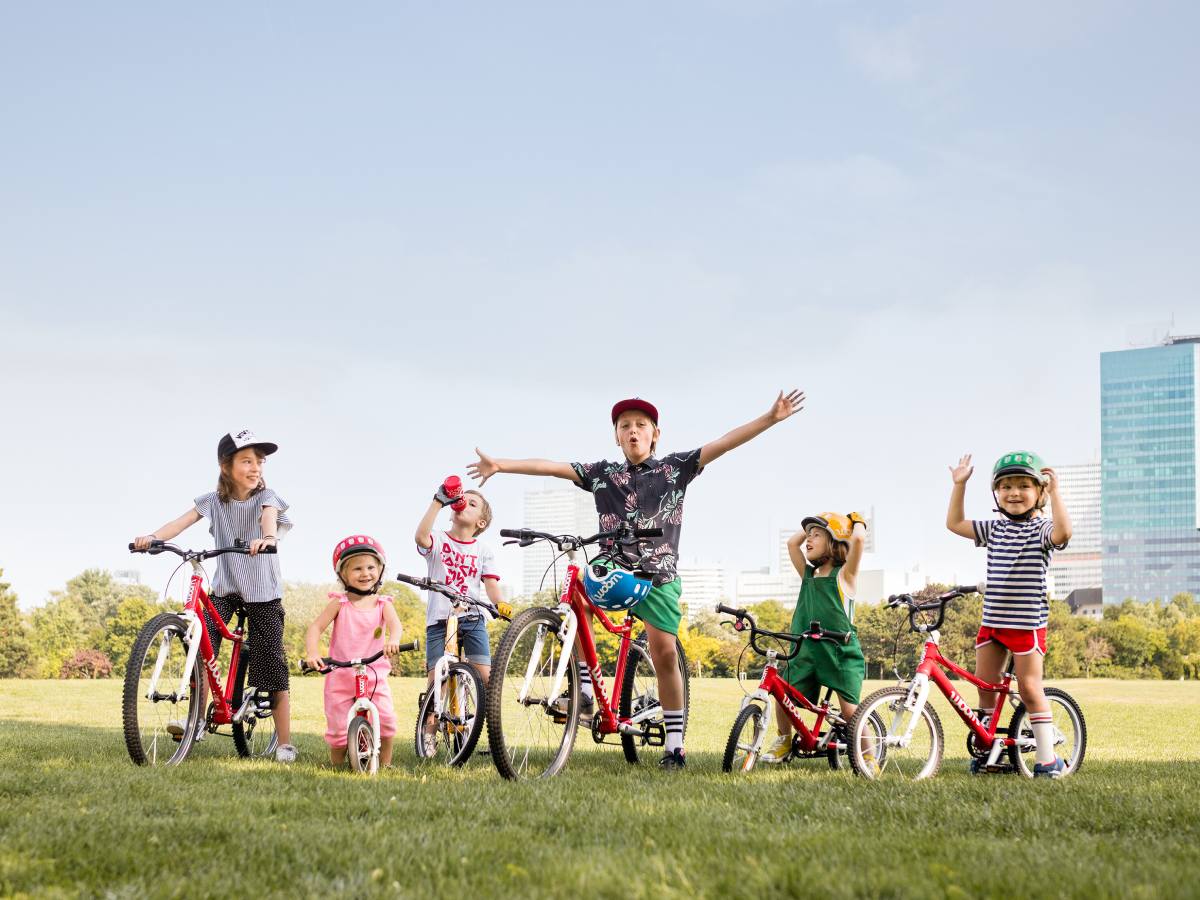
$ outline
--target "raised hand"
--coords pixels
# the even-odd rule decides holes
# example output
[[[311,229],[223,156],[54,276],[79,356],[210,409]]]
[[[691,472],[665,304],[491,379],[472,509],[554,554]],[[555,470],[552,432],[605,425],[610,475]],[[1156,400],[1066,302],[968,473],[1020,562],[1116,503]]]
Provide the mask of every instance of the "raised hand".
[[[768,415],[773,423],[779,423],[802,409],[806,394],[796,389],[794,389],[785,395],[781,390]]]
[[[958,465],[949,467],[953,483],[956,484],[965,484],[972,474],[974,469],[971,463],[972,458],[971,454],[966,454],[960,458]]]
[[[1043,485],[1048,493],[1053,493],[1058,490],[1059,484],[1059,480],[1056,472],[1051,467],[1045,467],[1041,469]]]
[[[465,467],[470,477],[478,481],[481,487],[493,475],[499,472],[499,467],[495,460],[477,448],[474,449],[478,456],[478,461],[470,463]]]

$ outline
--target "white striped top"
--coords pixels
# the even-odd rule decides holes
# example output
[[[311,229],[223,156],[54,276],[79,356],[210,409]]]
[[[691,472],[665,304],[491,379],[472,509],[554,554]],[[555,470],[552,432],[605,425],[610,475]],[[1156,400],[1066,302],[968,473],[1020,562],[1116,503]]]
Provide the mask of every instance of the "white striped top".
[[[972,522],[976,546],[987,547],[987,574],[982,624],[989,628],[1038,629],[1046,627],[1048,616],[1047,585],[1047,571],[1053,551],[1062,549],[1067,545],[1057,546],[1052,540],[1053,521],[1047,518],[1039,517],[1024,521],[1003,519]]]
[[[217,548],[231,546],[236,538],[249,542],[262,536],[260,520],[263,506],[278,509],[277,537],[282,538],[293,525],[285,513],[289,506],[269,487],[246,499],[221,502],[216,491],[195,498],[195,510],[210,522],[209,529]],[[264,554],[252,556],[240,554],[226,554],[217,558],[217,568],[211,584],[212,594],[220,596],[237,593],[248,603],[268,602],[282,597],[282,584],[278,554]]]

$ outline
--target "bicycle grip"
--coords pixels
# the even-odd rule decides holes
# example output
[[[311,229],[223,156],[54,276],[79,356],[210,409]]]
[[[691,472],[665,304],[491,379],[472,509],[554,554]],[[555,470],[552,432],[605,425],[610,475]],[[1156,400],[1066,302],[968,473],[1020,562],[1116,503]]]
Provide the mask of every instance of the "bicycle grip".
[[[635,529],[633,535],[637,538],[655,538],[663,536],[663,529],[659,527],[653,527],[655,528]]]
[[[520,539],[521,535],[521,530],[517,529],[500,529],[500,537]]]
[[[953,590],[964,595],[968,595],[977,593],[984,594],[985,584],[983,583],[973,585],[958,585],[954,586]]]
[[[399,645],[398,652],[403,652],[416,651],[420,649],[420,643],[419,639],[415,639],[415,640]]]
[[[715,612],[728,614],[740,618],[746,617],[746,609],[737,609],[729,607],[723,604],[717,604]]]

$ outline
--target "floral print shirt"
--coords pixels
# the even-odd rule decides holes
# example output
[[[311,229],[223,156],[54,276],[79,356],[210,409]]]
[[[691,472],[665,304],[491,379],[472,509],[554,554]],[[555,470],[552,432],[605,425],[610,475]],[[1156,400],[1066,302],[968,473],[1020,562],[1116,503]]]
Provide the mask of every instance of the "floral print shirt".
[[[649,552],[642,562],[642,568],[652,574],[655,586],[665,584],[677,579],[678,547],[683,515],[684,494],[689,484],[703,471],[699,463],[701,449],[670,454],[661,459],[652,456],[635,466],[624,460],[619,462],[571,463],[583,490],[592,493],[598,514],[600,531],[611,530],[624,521],[636,528],[662,528],[663,536],[646,540]]]

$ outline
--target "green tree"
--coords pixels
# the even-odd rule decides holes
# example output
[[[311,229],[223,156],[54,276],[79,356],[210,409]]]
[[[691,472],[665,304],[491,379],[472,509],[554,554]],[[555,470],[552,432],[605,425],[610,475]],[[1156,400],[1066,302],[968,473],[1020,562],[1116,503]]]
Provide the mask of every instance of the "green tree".
[[[24,677],[30,674],[33,662],[33,653],[24,619],[19,609],[17,595],[10,590],[10,584],[0,581],[0,677]],[[0,578],[4,574],[0,568]]]
[[[111,662],[113,674],[120,676],[124,674],[132,646],[143,626],[162,609],[154,600],[151,592],[147,589],[143,591],[132,591],[121,600],[110,619],[100,648]]]
[[[31,644],[34,656],[34,668],[37,678],[57,678],[65,661],[72,658],[77,650],[86,648],[88,631],[84,618],[76,602],[68,597],[61,597],[33,611],[30,617],[32,629]]]
[[[111,573],[98,569],[87,569],[67,582],[65,591],[51,593],[54,598],[69,597],[76,602],[84,620],[85,626],[90,629],[102,630],[110,618],[114,615],[121,600],[126,594],[126,588],[115,581]]]

